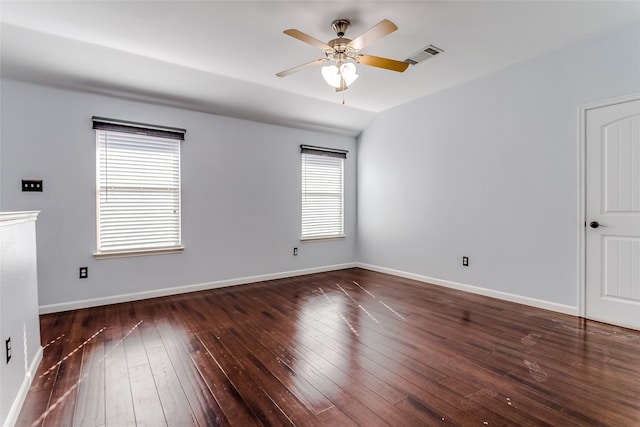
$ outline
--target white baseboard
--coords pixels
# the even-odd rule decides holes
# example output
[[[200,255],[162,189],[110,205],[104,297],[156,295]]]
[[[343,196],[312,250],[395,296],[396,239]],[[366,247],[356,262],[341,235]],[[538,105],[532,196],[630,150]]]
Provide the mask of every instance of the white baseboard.
[[[56,304],[44,305],[39,307],[39,314],[45,314],[92,307],[146,299],[199,291],[252,283],[311,274],[357,267],[357,263],[347,263],[303,269],[239,278],[175,287],[132,293],[92,299],[80,300]]]
[[[578,316],[578,307],[570,306],[509,293],[484,288],[466,284],[411,273],[378,266],[361,263],[357,263],[356,267],[397,276],[418,281],[463,291],[530,306],[570,315]]]
[[[43,348],[40,346],[36,352],[27,372],[25,373],[25,377],[4,422],[3,427],[13,427],[16,423],[32,382],[35,376],[43,356]]]
[[[570,315],[578,316],[578,307],[570,306],[509,293],[412,273],[358,262],[349,263],[318,267],[239,278],[175,287],[83,300],[40,306],[39,310],[40,314],[45,314],[139,300],[166,296],[258,282],[344,269],[356,267],[450,288],[544,309]]]

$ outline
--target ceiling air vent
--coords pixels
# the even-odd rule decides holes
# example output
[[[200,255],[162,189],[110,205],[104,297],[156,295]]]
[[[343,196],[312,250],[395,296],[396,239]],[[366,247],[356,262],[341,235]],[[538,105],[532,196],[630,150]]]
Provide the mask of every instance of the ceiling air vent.
[[[443,52],[443,50],[433,45],[429,45],[415,53],[403,61],[412,65],[416,65],[421,62],[427,59],[439,54]]]

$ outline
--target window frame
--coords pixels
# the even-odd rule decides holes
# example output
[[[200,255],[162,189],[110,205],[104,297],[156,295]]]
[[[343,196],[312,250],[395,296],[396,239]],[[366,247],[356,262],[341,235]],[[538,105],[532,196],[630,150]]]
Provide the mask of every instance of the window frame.
[[[337,239],[341,239],[346,237],[345,228],[345,205],[344,201],[345,189],[345,162],[348,151],[344,150],[306,145],[301,145],[301,206],[301,220],[300,241],[311,241]],[[308,176],[306,170],[309,166],[306,162],[307,156],[316,156],[317,161],[321,158],[331,158],[340,160],[339,185],[340,183],[339,200],[339,216],[339,230],[333,229],[333,231],[311,233],[308,227],[305,230],[305,224],[309,224],[305,219],[305,213],[309,208],[305,209],[306,195],[311,192],[307,191],[309,186],[305,180]],[[336,192],[326,191],[325,195],[331,196],[336,194]],[[321,223],[316,223],[316,228],[322,228]],[[310,187],[312,187],[317,182],[313,182]]]
[[[92,120],[96,139],[96,251],[94,255],[95,259],[177,253],[183,252],[181,220],[182,216],[181,185],[181,146],[186,130],[182,129],[99,117],[94,116]],[[178,144],[160,153],[168,156],[172,165],[163,167],[170,173],[170,184],[165,191],[151,186],[138,186],[125,182],[123,194],[129,193],[126,188],[136,189],[141,195],[164,194],[171,199],[171,193],[175,201],[174,210],[178,212],[177,225],[171,225],[169,235],[178,233],[174,243],[164,246],[154,246],[152,240],[141,240],[132,245],[126,245],[109,249],[105,242],[101,233],[103,214],[101,210],[101,198],[104,191],[108,191],[108,184],[101,181],[102,160],[109,161],[108,150],[104,155],[101,151],[101,143],[108,149],[109,139],[109,132],[113,138],[118,139],[125,145],[129,143],[133,148],[137,143],[142,147],[150,147],[154,144]],[[131,165],[127,165],[126,173],[131,173],[135,167],[147,163],[139,161],[142,157],[138,156]],[[149,163],[150,166],[161,166],[162,161],[159,163]],[[127,221],[123,221],[120,226],[126,227]],[[148,238],[151,231],[147,229],[146,233]],[[127,135],[131,137],[127,142]]]

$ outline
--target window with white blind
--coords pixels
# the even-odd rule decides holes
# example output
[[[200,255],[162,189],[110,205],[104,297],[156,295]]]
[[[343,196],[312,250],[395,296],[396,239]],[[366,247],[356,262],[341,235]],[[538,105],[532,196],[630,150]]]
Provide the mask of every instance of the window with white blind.
[[[186,130],[93,117],[93,127],[96,131],[97,157],[97,256],[140,255],[148,253],[177,252],[182,250],[181,235],[180,145]]]
[[[346,157],[347,151],[301,145],[302,159],[302,229],[301,236],[302,240],[344,237],[344,161]]]

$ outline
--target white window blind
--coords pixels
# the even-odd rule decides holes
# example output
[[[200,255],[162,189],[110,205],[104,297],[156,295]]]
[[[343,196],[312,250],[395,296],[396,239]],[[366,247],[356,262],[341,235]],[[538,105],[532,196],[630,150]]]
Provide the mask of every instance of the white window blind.
[[[346,156],[346,151],[307,146],[301,146],[302,158],[302,239],[310,239],[340,237],[344,236],[344,199],[343,195],[344,179],[344,160]]]
[[[142,128],[130,122],[121,122],[125,125],[97,121],[94,117],[97,143],[97,213],[98,254],[181,249],[180,172],[180,145],[184,132],[167,131],[157,128]]]

